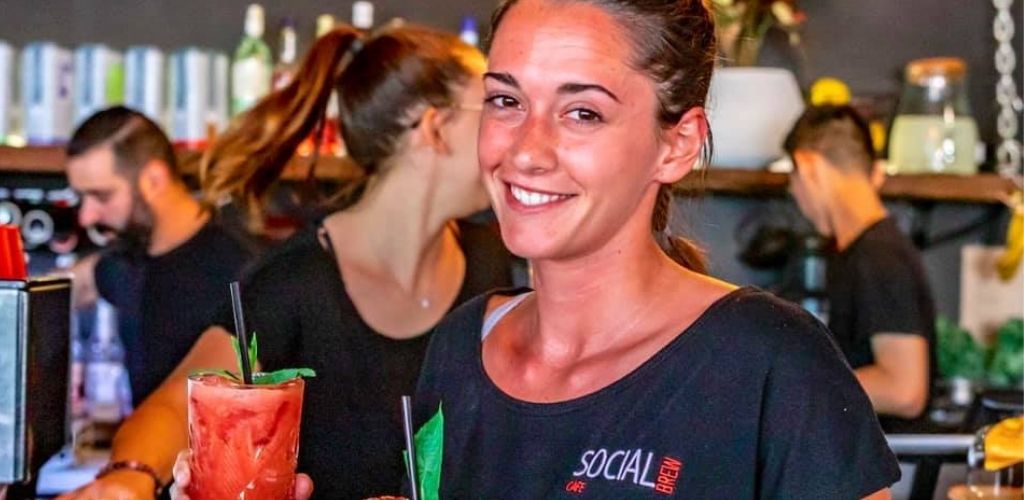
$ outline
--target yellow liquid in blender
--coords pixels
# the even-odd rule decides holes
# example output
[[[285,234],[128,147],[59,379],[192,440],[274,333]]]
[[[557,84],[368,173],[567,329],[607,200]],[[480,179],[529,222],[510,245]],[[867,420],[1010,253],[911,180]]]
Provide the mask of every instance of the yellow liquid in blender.
[[[978,133],[975,121],[970,116],[957,116],[949,127],[940,115],[898,115],[894,121],[890,138],[889,157],[890,173],[907,174],[939,173],[970,174],[977,173],[977,165],[975,161],[975,150],[978,139]]]

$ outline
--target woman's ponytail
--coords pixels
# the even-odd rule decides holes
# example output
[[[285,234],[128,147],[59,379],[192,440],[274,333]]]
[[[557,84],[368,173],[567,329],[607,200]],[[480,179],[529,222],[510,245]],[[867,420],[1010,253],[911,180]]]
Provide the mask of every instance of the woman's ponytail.
[[[319,38],[309,50],[294,78],[287,86],[268,95],[248,111],[234,120],[226,131],[217,138],[201,159],[200,174],[204,202],[213,206],[221,206],[227,199],[239,203],[248,217],[249,228],[259,230],[261,223],[263,198],[280,177],[285,167],[302,141],[322,126],[329,100],[354,44],[359,43],[359,33],[351,27],[339,27]]]
[[[701,248],[691,240],[671,235],[669,229],[669,224],[672,196],[670,185],[662,185],[659,189],[652,217],[652,230],[659,244],[669,257],[679,264],[688,269],[699,273],[706,274],[708,265],[706,256]]]

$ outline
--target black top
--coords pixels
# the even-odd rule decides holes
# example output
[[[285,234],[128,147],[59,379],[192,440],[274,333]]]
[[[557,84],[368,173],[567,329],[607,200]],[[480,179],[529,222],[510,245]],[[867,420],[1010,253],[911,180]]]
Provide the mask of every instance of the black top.
[[[97,264],[95,271],[96,287],[101,297],[117,309],[119,334],[124,345],[133,401],[136,406],[156,389],[178,364],[229,298],[228,284],[239,278],[246,263],[250,261],[256,250],[253,242],[215,222],[208,222],[191,239],[163,255],[149,256],[142,251],[120,247],[106,251]]]
[[[421,426],[442,404],[444,431],[440,498],[537,499],[571,498],[814,499],[859,498],[893,484],[900,476],[898,465],[887,446],[869,402],[825,328],[803,310],[755,289],[743,288],[719,300],[679,336],[629,375],[594,393],[565,402],[542,404],[514,399],[499,389],[483,371],[480,335],[487,297],[478,298],[459,309],[439,325],[429,350],[416,397],[416,423]]]
[[[902,333],[922,336],[928,341],[930,379],[934,380],[936,366],[934,349],[935,339],[935,311],[926,274],[919,253],[892,218],[885,218],[867,229],[848,248],[832,257],[829,262],[827,284],[830,307],[829,327],[851,366],[855,369],[875,363],[871,343],[872,336],[879,333]],[[885,416],[879,418],[886,432],[910,432],[924,429],[926,414],[917,419],[911,420]]]
[[[295,367],[314,368],[318,376],[306,380],[298,470],[311,476],[315,485],[314,497],[335,500],[394,494],[401,490],[404,474],[402,452],[404,448],[400,396],[413,393],[429,340],[429,334],[406,340],[392,340],[377,333],[362,320],[346,291],[335,258],[319,243],[314,230],[306,230],[276,248],[241,286],[247,327],[258,334],[259,357],[265,371]],[[460,243],[466,256],[466,274],[456,305],[488,290],[510,284],[510,256],[491,227],[460,223]],[[223,311],[217,323],[233,332],[231,310]]]

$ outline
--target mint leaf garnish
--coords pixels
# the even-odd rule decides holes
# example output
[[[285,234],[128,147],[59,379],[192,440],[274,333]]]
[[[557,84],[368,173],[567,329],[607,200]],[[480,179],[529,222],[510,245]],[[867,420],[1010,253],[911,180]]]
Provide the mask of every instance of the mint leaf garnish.
[[[283,383],[300,377],[311,378],[316,376],[315,371],[308,368],[289,368],[267,373],[253,373],[253,385],[273,385]],[[257,335],[253,331],[248,348],[249,359],[252,366],[255,370],[258,357],[258,348]],[[218,375],[240,383],[242,377],[226,370],[207,370],[194,373],[202,375]],[[232,336],[231,340],[235,355],[239,373],[241,373],[241,347],[237,337]]]
[[[253,385],[271,385],[283,383],[301,377],[310,378],[316,376],[315,371],[308,368],[292,368],[288,369],[283,369],[268,373],[258,373],[253,375]]]

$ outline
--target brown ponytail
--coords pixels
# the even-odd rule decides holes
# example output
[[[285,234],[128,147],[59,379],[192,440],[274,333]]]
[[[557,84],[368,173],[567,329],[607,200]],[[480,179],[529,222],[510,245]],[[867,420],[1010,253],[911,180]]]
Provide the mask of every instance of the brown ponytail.
[[[422,105],[441,107],[453,103],[454,90],[471,76],[471,58],[480,53],[453,35],[409,24],[387,26],[363,40],[352,27],[340,27],[318,39],[304,59],[293,81],[286,87],[267,96],[248,112],[238,118],[204,155],[200,166],[205,202],[218,207],[228,198],[242,205],[253,230],[260,227],[263,199],[278,179],[299,144],[322,124],[331,93],[337,91],[341,134],[351,160],[362,169],[363,177],[351,182],[331,199],[326,208],[341,209],[357,201],[371,176],[377,175],[382,164],[395,153],[400,140],[415,120],[414,112]]]
[[[200,172],[204,202],[214,206],[220,205],[228,198],[241,204],[249,218],[250,226],[255,229],[259,227],[262,199],[269,189],[278,179],[299,144],[314,131],[323,120],[327,105],[341,69],[341,63],[359,37],[358,31],[347,27],[340,27],[320,37],[309,50],[293,80],[285,87],[268,95],[243,115],[234,120],[226,132],[219,136],[203,156],[200,165]]]
[[[673,236],[668,232],[672,198],[671,187],[663,184],[659,189],[652,217],[652,231],[663,250],[677,263],[695,272],[706,274],[708,265],[706,256],[701,248],[691,240],[681,237]]]

